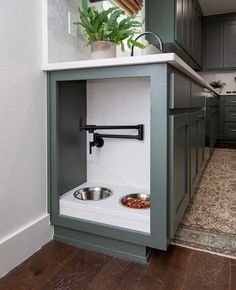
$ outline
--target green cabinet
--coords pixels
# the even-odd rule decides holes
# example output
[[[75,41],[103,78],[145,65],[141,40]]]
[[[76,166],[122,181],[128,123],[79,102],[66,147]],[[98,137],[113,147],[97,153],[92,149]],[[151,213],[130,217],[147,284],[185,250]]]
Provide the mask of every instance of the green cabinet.
[[[170,237],[173,238],[177,228],[180,222],[188,203],[189,199],[189,175],[190,171],[189,164],[190,166],[189,157],[189,142],[190,130],[189,113],[184,113],[170,116],[170,153],[169,151],[170,159],[170,205],[169,203],[170,208],[169,212],[170,220]]]
[[[162,39],[164,43],[164,52],[174,52],[178,55],[191,66],[196,69],[200,69],[202,66],[202,41],[203,37],[202,32],[202,12],[199,4],[197,0],[148,0],[145,7],[146,15],[145,19],[146,23],[146,28],[148,31],[152,31],[158,34]]]
[[[48,186],[51,223],[55,226],[54,238],[81,246],[111,254],[140,261],[147,261],[151,248],[155,249],[166,250],[177,229],[190,198],[191,168],[196,168],[196,175],[200,172],[202,165],[202,145],[199,141],[203,135],[204,119],[198,119],[197,125],[191,124],[191,115],[195,110],[199,114],[204,103],[201,94],[202,87],[168,64],[156,64],[132,65],[126,66],[74,69],[50,72],[48,76],[48,127],[49,131],[48,140],[48,174],[49,179]],[[60,196],[66,191],[73,189],[78,185],[87,181],[87,138],[85,133],[79,130],[81,118],[86,120],[87,112],[87,104],[89,91],[86,86],[90,81],[106,79],[113,80],[127,78],[139,78],[147,77],[150,82],[150,183],[151,200],[150,221],[150,232],[146,232],[105,224],[97,220],[92,221],[65,215],[60,211]],[[195,160],[193,161],[190,153],[191,147],[197,146]]]
[[[190,165],[191,163],[190,172],[190,196],[192,196],[195,187],[198,181],[198,121],[197,114],[199,113],[192,113],[190,116],[191,140],[190,138]]]
[[[205,46],[204,51],[205,55],[204,60],[204,66],[205,70],[233,69],[236,69],[236,40],[235,42],[236,34],[236,13],[227,15],[227,14],[215,16],[211,16],[205,17],[205,27],[204,32]]]
[[[204,166],[205,156],[204,157],[205,147],[205,111],[199,111],[197,116],[198,120],[198,172],[200,176],[202,170]]]
[[[170,142],[169,147],[169,222],[169,233],[171,238],[173,238],[179,224],[190,199],[197,185],[205,164],[205,97],[204,88],[195,82],[173,70],[170,74],[170,87],[169,106],[170,110],[169,121],[169,138]]]
[[[235,143],[236,141],[236,95],[231,95],[233,96],[220,96],[220,118],[219,123],[220,127],[219,142],[222,143]]]
[[[193,111],[190,115],[190,132],[191,130],[190,137],[190,165],[191,163],[190,172],[190,196],[194,195],[193,194],[201,174],[201,172],[203,168],[205,159],[204,160],[205,142],[205,112],[202,110],[194,112]]]
[[[205,30],[205,68],[208,69],[214,69],[223,68],[223,33],[222,26],[218,23],[210,23],[206,25]]]
[[[224,22],[223,26],[224,36],[224,67],[227,68],[236,68],[236,20],[234,21],[232,21]]]

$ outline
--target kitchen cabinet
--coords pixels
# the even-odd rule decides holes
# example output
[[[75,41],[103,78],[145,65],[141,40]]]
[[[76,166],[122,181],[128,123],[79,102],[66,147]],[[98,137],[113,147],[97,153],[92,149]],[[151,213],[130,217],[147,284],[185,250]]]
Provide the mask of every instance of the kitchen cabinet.
[[[223,26],[224,40],[224,68],[236,68],[236,39],[236,20],[234,21],[232,21],[224,22]]]
[[[168,1],[162,0],[158,1],[154,0],[147,1],[145,9],[146,13],[145,22],[146,20],[146,28],[148,31],[152,31],[158,34],[164,42],[164,52],[174,52],[177,54],[191,66],[195,69],[200,69],[202,66],[202,46],[203,40],[202,25],[202,12],[199,4],[197,0],[172,0]]]
[[[176,0],[176,14],[175,27],[176,25],[175,32],[175,39],[182,48],[201,66],[202,62],[202,14],[198,2],[193,0]]]
[[[188,204],[189,198],[189,176],[190,170],[189,166],[190,164],[189,155],[190,127],[189,116],[189,112],[184,114],[179,114],[170,116],[170,134],[171,138],[170,153],[170,205],[170,237],[173,238],[179,224],[183,215]]]
[[[218,23],[210,23],[206,25],[205,30],[205,68],[208,69],[214,69],[223,68],[223,35],[222,26]]]
[[[190,92],[191,88],[191,84],[188,78],[186,78],[180,75],[175,73],[171,73],[171,78],[170,76],[171,82],[172,92],[170,95],[170,103],[169,108],[172,109],[180,109],[189,108],[190,106],[191,98],[191,94]]]
[[[190,162],[191,166],[190,171],[190,196],[192,197],[193,194],[201,174],[201,172],[204,166],[204,161],[205,161],[204,157],[205,145],[205,114],[203,110],[199,110],[201,111],[197,111],[190,114],[190,130],[191,134],[190,143]]]
[[[235,40],[236,36],[236,14],[230,14],[228,17],[226,13],[225,15],[213,16],[208,16],[204,18],[205,23],[204,36],[205,47],[204,49],[205,53],[204,60],[204,66],[205,70],[215,70],[234,69],[236,66],[236,53],[235,55],[236,48],[236,44]]]
[[[217,141],[219,137],[219,97],[213,94],[209,93],[207,93],[208,97],[206,99],[206,122],[205,139],[205,143],[207,148],[209,148],[210,154],[214,152],[213,151],[216,145]]]
[[[51,222],[54,226],[54,239],[66,242],[141,262],[147,262],[152,249],[167,250],[169,243],[173,237],[189,201],[191,188],[190,184],[191,167],[195,168],[198,177],[202,169],[202,145],[200,141],[203,133],[204,121],[198,115],[205,103],[202,93],[203,87],[167,63],[147,63],[104,67],[87,67],[53,71],[48,74],[48,153],[48,185],[50,214]],[[135,230],[129,223],[128,219],[123,219],[123,225],[118,226],[112,223],[130,211],[122,208],[114,190],[110,201],[114,202],[116,210],[124,210],[120,216],[109,207],[104,207],[102,223],[98,215],[96,219],[83,218],[84,213],[92,214],[93,208],[91,204],[80,211],[81,217],[77,216],[76,200],[74,196],[75,188],[89,182],[89,176],[92,170],[87,167],[95,164],[95,169],[92,174],[100,174],[101,159],[106,158],[109,166],[103,167],[101,176],[104,180],[103,184],[107,182],[109,188],[114,172],[110,171],[121,160],[119,174],[124,172],[124,167],[140,158],[140,154],[135,154],[134,146],[139,149],[143,145],[147,146],[141,152],[144,156],[141,165],[149,157],[148,189],[151,194],[151,209],[135,215]],[[145,106],[139,106],[145,113],[144,119],[146,123],[144,130],[144,139],[140,142],[133,138],[127,147],[123,147],[123,142],[115,143],[116,153],[114,155],[111,144],[107,140],[103,148],[93,148],[93,157],[88,153],[90,135],[81,130],[81,121],[99,119],[99,123],[106,120],[108,113],[113,124],[127,124],[131,114],[139,123],[140,114],[134,110],[139,92]],[[137,219],[144,214],[147,225],[144,231]],[[129,183],[129,189],[134,187],[139,180],[136,175]],[[195,160],[191,160],[190,150],[197,145]],[[70,216],[62,211],[62,199],[67,210],[71,210]],[[107,158],[109,153],[115,157],[121,153],[120,158]],[[118,114],[116,110],[121,104],[122,114]],[[127,77],[132,84],[131,88],[127,86]],[[123,95],[132,103],[129,107]],[[192,117],[196,113],[196,128]],[[144,166],[135,166],[142,171]],[[110,104],[110,109],[102,110]],[[105,105],[103,95],[107,96]],[[130,158],[124,158],[126,152]],[[87,202],[82,200],[83,207]],[[96,100],[97,107],[92,100]],[[108,214],[115,214],[112,218]],[[111,108],[117,113],[113,114]],[[196,134],[194,141],[192,135]],[[108,93],[113,89],[113,94]],[[137,88],[137,82],[141,87]]]
[[[169,218],[170,224],[169,229],[171,238],[173,238],[176,230],[192,195],[196,187],[205,163],[205,109],[205,99],[203,87],[183,75],[173,71],[170,75],[170,100],[169,104],[170,108],[170,154],[169,152],[170,159],[169,172],[170,178],[169,184],[170,188],[170,205]]]
[[[198,120],[198,158],[197,162],[198,164],[198,171],[199,177],[200,177],[202,169],[203,169],[205,160],[204,151],[205,153],[205,111],[203,110],[201,111],[199,111],[197,116]]]
[[[236,95],[234,96],[229,96],[225,95],[227,96],[220,96],[220,118],[219,123],[220,127],[219,142],[227,144],[228,143],[235,143],[236,141]]]

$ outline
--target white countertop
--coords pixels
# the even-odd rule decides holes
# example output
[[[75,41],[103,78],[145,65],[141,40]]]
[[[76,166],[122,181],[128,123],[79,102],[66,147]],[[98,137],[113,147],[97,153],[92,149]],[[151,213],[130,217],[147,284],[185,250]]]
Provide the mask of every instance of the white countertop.
[[[90,60],[85,60],[69,62],[51,63],[43,65],[42,68],[43,71],[54,71],[76,69],[92,68],[107,67],[119,66],[136,65],[145,64],[164,63],[168,63],[200,84],[211,91],[217,94],[215,90],[208,84],[207,84],[203,78],[188,65],[180,58],[174,53],[162,53],[160,54],[145,55],[130,57],[108,58],[104,59]]]

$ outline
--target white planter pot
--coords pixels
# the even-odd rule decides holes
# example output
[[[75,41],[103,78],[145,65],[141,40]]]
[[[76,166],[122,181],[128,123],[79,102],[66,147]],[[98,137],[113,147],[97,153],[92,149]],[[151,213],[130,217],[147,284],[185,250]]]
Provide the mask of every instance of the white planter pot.
[[[111,58],[117,57],[116,56],[116,44],[112,42],[106,41],[96,41],[91,44],[91,58],[94,59]]]
[[[215,88],[215,91],[219,94],[223,93],[222,92],[222,88]]]

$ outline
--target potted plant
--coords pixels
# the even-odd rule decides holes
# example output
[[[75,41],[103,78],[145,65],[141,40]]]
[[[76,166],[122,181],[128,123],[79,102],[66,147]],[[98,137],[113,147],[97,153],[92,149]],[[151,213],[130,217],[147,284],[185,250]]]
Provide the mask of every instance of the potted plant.
[[[223,88],[226,84],[227,83],[222,83],[221,80],[217,80],[219,81],[213,81],[209,83],[219,94],[221,93]]]
[[[146,46],[134,40],[133,38],[135,34],[140,33],[140,28],[142,25],[142,23],[134,19],[135,16],[126,16],[124,11],[117,7],[113,7],[106,10],[99,11],[95,6],[89,6],[87,0],[82,0],[82,9],[79,9],[80,17],[80,21],[73,24],[82,26],[85,32],[87,40],[87,45],[91,45],[91,55],[93,59],[111,57],[116,57],[116,45],[120,45],[123,52],[125,49],[125,41],[130,49],[133,45],[141,48],[145,48]]]

